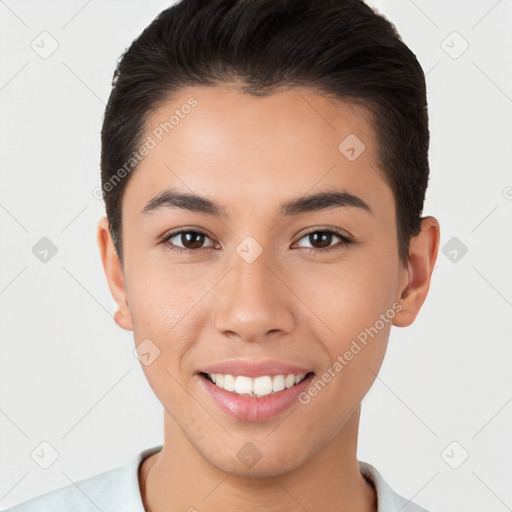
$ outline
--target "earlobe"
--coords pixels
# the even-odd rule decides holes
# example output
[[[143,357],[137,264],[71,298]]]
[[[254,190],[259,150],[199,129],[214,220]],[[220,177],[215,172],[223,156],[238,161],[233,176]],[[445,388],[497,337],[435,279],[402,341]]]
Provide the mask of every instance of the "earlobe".
[[[131,323],[131,319],[127,318],[126,314],[123,309],[118,309],[114,314],[113,318],[116,324],[123,329],[126,330],[132,331],[133,329]],[[129,327],[126,326],[129,325]],[[128,316],[129,318],[129,313]]]
[[[97,241],[103,266],[111,294],[117,305],[117,310],[114,315],[114,320],[118,326],[126,330],[133,331],[132,321],[128,306],[123,268],[120,262],[113,243],[109,230],[109,225],[107,217],[103,216],[98,222],[97,229]]]
[[[400,301],[403,309],[395,316],[393,324],[400,327],[404,327],[413,323],[426,299],[430,285],[431,278],[437,257],[439,248],[440,230],[439,222],[433,217],[426,217],[422,219],[421,230],[419,234],[411,238],[410,245],[408,267],[408,273],[409,277],[407,286],[401,290]]]

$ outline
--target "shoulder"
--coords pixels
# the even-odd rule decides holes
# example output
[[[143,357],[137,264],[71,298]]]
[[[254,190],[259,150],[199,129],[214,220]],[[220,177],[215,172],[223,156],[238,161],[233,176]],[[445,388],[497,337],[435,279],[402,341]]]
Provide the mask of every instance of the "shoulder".
[[[112,510],[112,502],[113,488],[119,480],[124,474],[126,466],[104,472],[46,493],[19,504],[4,512],[43,512],[47,511],[56,512],[98,512],[99,509],[105,512]]]
[[[378,506],[378,512],[394,512],[399,510],[402,512],[430,512],[402,496],[398,494],[390,487],[376,468],[367,462],[358,461],[360,471],[363,476],[372,483],[376,491]]]
[[[112,495],[112,483],[119,471],[118,469],[93,476],[46,493],[19,504],[4,512],[41,512],[45,511],[60,512],[74,511],[79,512],[97,512],[98,508],[106,512],[111,510],[108,496]]]
[[[117,512],[121,510],[128,512],[144,512],[138,482],[138,466],[143,459],[161,448],[160,446],[146,449],[131,459],[128,464],[104,472],[46,493],[19,504],[2,512],[99,512]]]

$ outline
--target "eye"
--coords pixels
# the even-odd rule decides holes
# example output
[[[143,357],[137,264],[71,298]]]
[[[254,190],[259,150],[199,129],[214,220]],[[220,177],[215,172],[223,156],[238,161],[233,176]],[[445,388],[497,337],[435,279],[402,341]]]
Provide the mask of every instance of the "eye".
[[[206,232],[196,229],[180,229],[180,230],[173,232],[166,236],[162,242],[168,245],[169,249],[178,252],[198,252],[209,247],[214,247],[213,243],[207,246],[203,247],[206,238],[211,241],[209,236]]]
[[[312,231],[303,236],[300,240],[307,239],[312,245],[312,247],[304,247],[308,253],[325,253],[336,249],[340,249],[348,245],[353,242],[350,238],[338,231],[333,229],[323,229],[321,230]],[[333,240],[333,236],[338,238],[344,243],[331,246]]]
[[[197,252],[211,248],[217,248],[221,246],[211,243],[204,247],[205,240],[211,240],[210,236],[205,232],[199,229],[189,229],[183,228],[167,235],[161,242],[167,245],[170,250],[177,252]],[[305,249],[309,253],[325,253],[345,247],[353,241],[350,238],[338,231],[333,229],[323,229],[310,232],[302,236],[297,245],[301,240],[306,239],[312,244],[312,247],[298,247]],[[341,240],[343,243],[332,246],[333,237]]]

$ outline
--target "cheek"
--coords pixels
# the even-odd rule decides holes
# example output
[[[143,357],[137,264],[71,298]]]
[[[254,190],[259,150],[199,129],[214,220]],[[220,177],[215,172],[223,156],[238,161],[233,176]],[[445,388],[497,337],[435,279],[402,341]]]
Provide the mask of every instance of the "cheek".
[[[393,266],[387,258],[360,254],[349,255],[342,263],[323,266],[319,265],[295,277],[297,296],[302,299],[306,308],[310,312],[311,319],[330,338],[337,340],[348,340],[366,328],[371,326],[393,305],[395,276],[392,270]]]
[[[186,370],[189,359],[193,353],[192,348],[200,337],[200,330],[204,321],[204,308],[208,305],[207,297],[202,299],[216,282],[215,276],[205,276],[206,272],[198,273],[196,268],[193,273],[193,265],[146,265],[137,266],[132,265],[127,273],[127,281],[129,285],[129,307],[132,318],[134,338],[137,345],[147,339],[151,340],[150,345],[158,355],[150,365],[142,364],[145,375],[154,392],[163,404],[181,404],[186,405],[187,398],[178,382],[183,383],[183,371],[188,374]]]
[[[311,403],[325,414],[326,425],[338,424],[341,419],[348,417],[362,400],[372,385],[378,373],[385,355],[394,310],[386,306],[385,293],[379,298],[375,289],[369,290],[358,288],[345,293],[350,288],[346,280],[341,286],[345,292],[334,295],[324,302],[324,309],[318,308],[318,316],[322,317],[334,333],[328,332],[321,336],[321,343],[330,358],[318,373],[315,380],[302,398],[301,403],[306,405]],[[365,280],[354,279],[354,283],[361,287]]]
[[[175,416],[172,412],[186,407],[190,399],[182,386],[183,382],[182,367],[191,348],[198,337],[198,329],[197,315],[194,305],[200,295],[200,290],[195,291],[193,284],[182,279],[177,279],[154,269],[150,272],[146,272],[134,279],[138,284],[132,288],[130,311],[132,315],[135,344],[144,343],[151,339],[150,345],[158,356],[147,366],[141,358],[143,370],[148,381],[155,394],[171,416]],[[172,410],[167,408],[172,403]]]
[[[318,268],[314,271],[304,273],[298,283],[300,291],[298,295],[303,297],[310,311],[311,322],[318,326],[317,334],[330,358],[326,371],[330,369],[330,375],[324,376],[327,382],[333,375],[344,375],[334,379],[337,383],[331,389],[341,386],[344,394],[346,390],[352,388],[352,396],[358,395],[362,397],[372,383],[384,357],[390,329],[395,312],[393,308],[395,276],[393,254],[376,246],[372,249],[348,255],[342,263]],[[335,368],[331,367],[335,361],[339,361]]]
[[[134,332],[144,336],[150,333],[157,338],[164,340],[169,337],[173,337],[175,332],[182,329],[181,323],[185,325],[189,323],[188,318],[195,304],[208,287],[207,279],[202,279],[194,265],[165,264],[148,261],[141,263],[134,261],[126,270],[127,280],[128,302],[134,325]]]

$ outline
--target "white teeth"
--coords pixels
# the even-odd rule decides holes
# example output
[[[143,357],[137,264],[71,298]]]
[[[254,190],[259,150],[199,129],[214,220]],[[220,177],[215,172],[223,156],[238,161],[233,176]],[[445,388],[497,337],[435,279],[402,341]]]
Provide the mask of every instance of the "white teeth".
[[[224,375],[224,381],[223,388],[227,390],[228,391],[235,391],[235,379],[233,375],[232,375],[226,374],[228,375]]]
[[[263,377],[258,377],[254,379],[248,379],[251,380],[252,388],[251,392],[258,396],[262,396],[269,395],[273,390],[273,379],[269,376],[261,376]],[[237,377],[237,381],[240,377]]]
[[[235,392],[238,394],[248,394],[252,393],[253,383],[251,378],[250,377],[242,376],[237,376],[235,380]]]
[[[288,388],[292,387],[293,386],[295,382],[294,381],[295,376],[292,374],[290,374],[286,376],[285,381],[285,387]]]
[[[285,389],[285,379],[284,375],[277,375],[273,377],[272,384],[272,388],[274,392],[280,391],[284,389]]]
[[[246,376],[234,376],[230,374],[218,374],[208,374],[211,379],[217,386],[229,391],[242,395],[256,396],[260,397],[269,395],[272,393],[278,392],[297,384],[305,378],[306,374],[294,375],[294,374],[270,376],[261,376],[254,379]]]

